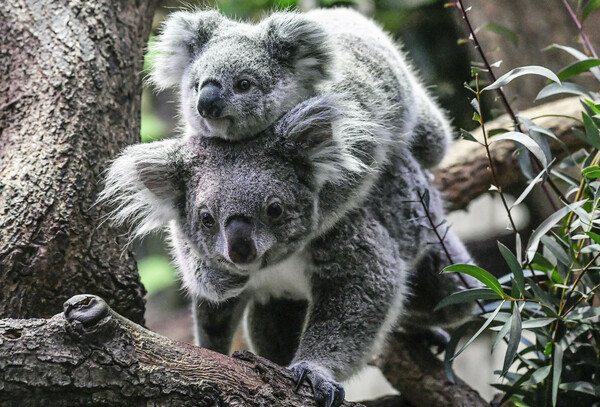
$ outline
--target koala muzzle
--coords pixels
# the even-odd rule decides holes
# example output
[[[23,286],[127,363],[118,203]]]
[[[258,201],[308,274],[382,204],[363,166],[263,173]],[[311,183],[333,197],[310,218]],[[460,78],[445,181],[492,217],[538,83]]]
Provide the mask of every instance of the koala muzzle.
[[[231,261],[237,264],[245,264],[253,261],[256,257],[256,248],[252,236],[252,227],[249,222],[242,218],[235,218],[229,221],[225,229],[225,233],[227,241],[228,254]]]
[[[197,109],[200,115],[205,118],[215,119],[220,117],[224,107],[224,102],[222,98],[222,91],[221,86],[212,82],[209,82],[202,87],[199,94],[197,106]]]

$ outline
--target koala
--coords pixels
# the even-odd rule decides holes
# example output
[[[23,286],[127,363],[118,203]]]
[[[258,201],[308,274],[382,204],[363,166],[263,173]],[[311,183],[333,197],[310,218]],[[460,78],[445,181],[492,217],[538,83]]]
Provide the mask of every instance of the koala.
[[[154,46],[156,57],[149,81],[159,89],[172,88],[180,94],[180,109],[187,136],[199,135],[235,141],[253,138],[274,123],[295,105],[314,96],[334,93],[349,102],[358,104],[375,120],[383,123],[389,132],[410,145],[413,155],[422,166],[430,168],[440,161],[451,138],[451,129],[441,110],[414,73],[404,54],[386,33],[372,21],[350,9],[337,8],[315,10],[302,14],[288,11],[274,13],[256,25],[229,20],[216,11],[177,11],[168,16]]]
[[[223,353],[229,353],[233,334],[243,319],[251,350],[277,363],[289,367],[298,386],[309,381],[318,407],[338,407],[345,397],[341,383],[359,370],[381,346],[390,330],[399,329],[418,334],[432,328],[453,326],[471,316],[472,308],[468,305],[433,311],[440,299],[464,287],[456,273],[440,274],[440,270],[450,262],[426,219],[427,214],[417,194],[429,190],[428,214],[437,225],[444,217],[441,199],[407,143],[386,143],[384,156],[377,160],[364,152],[381,142],[381,130],[368,116],[358,121],[360,106],[348,104],[343,95],[323,94],[299,103],[254,138],[234,142],[217,137],[192,136],[130,146],[111,164],[100,199],[113,205],[112,219],[118,224],[129,223],[132,236],[140,236],[167,224],[175,263],[183,285],[194,303],[196,344]],[[471,263],[470,255],[451,231],[445,237],[444,245],[454,262]],[[369,179],[361,183],[364,199],[350,199],[356,188],[352,179]]]

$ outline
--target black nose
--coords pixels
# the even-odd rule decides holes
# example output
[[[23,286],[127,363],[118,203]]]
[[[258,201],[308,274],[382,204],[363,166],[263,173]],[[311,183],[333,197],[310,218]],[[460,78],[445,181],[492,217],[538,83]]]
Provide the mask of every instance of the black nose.
[[[199,94],[197,106],[197,109],[200,115],[205,118],[219,118],[222,112],[224,105],[221,95],[221,86],[212,82],[209,82],[202,87]]]
[[[244,264],[250,262],[256,258],[256,248],[252,236],[252,226],[248,221],[242,218],[236,218],[228,222],[225,231],[228,248],[228,254],[231,261],[237,264]]]

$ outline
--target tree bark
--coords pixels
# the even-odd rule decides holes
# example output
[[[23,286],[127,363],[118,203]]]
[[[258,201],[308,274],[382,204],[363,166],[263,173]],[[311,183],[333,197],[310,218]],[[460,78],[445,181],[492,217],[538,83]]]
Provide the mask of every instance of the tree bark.
[[[0,317],[26,318],[51,316],[60,310],[63,302],[74,294],[88,292],[104,296],[115,309],[137,322],[143,321],[143,292],[131,252],[121,253],[125,243],[121,232],[101,221],[102,211],[92,205],[100,188],[101,173],[111,158],[125,146],[139,140],[141,81],[143,51],[149,34],[155,1],[124,0],[119,2],[70,0],[60,1],[12,0],[3,2],[0,10]]]
[[[474,199],[488,191],[493,182],[488,160],[484,147],[474,142],[465,140],[459,140],[452,145],[449,152],[441,163],[434,171],[435,181],[444,196],[450,210],[463,209]],[[526,178],[521,171],[515,153],[517,148],[515,142],[509,141],[500,141],[491,145],[490,152],[498,178],[499,187],[505,189],[526,182]],[[537,119],[536,123],[553,131],[569,150],[574,151],[587,145],[573,133],[572,128],[583,129],[581,123],[567,117],[548,116]],[[539,106],[520,113],[524,117],[530,118],[557,114],[579,118],[581,115],[582,107],[578,97],[564,99]],[[501,128],[511,128],[511,122],[506,114],[496,119],[486,123],[486,131]],[[559,143],[550,138],[549,143],[553,156],[560,160],[566,156],[565,148]],[[472,133],[478,141],[483,141],[483,135],[480,129]]]
[[[13,406],[17,399],[21,407],[128,406],[260,406],[297,407],[314,405],[312,390],[307,382],[295,393],[291,372],[251,353],[239,352],[231,358],[208,350],[172,340],[153,333],[127,320],[116,313],[100,298],[92,295],[79,295],[68,300],[64,306],[64,312],[49,319],[0,320],[0,406]],[[356,403],[344,402],[343,407],[360,406]]]
[[[377,359],[376,363],[390,383],[395,388],[414,406],[457,407],[455,406],[485,407],[490,406],[477,392],[460,379],[456,377],[456,383],[448,382],[442,361],[436,358],[427,347],[413,337],[400,333],[394,333],[383,353]]]

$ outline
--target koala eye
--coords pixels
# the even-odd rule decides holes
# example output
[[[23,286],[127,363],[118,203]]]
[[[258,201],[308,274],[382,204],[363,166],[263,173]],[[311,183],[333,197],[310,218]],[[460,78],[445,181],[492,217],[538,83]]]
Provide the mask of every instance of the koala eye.
[[[240,79],[234,86],[235,90],[239,92],[245,92],[249,90],[251,86],[252,85],[250,81],[246,79]]]
[[[194,83],[194,85],[193,86],[196,91],[198,91],[200,84],[199,80],[195,80]]]
[[[210,229],[215,225],[215,221],[211,214],[205,211],[202,211],[200,215],[202,224],[207,228]]]
[[[268,204],[266,212],[267,215],[270,220],[278,220],[283,214],[284,209],[282,204],[281,203],[278,199],[274,199]]]

